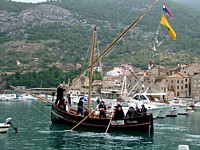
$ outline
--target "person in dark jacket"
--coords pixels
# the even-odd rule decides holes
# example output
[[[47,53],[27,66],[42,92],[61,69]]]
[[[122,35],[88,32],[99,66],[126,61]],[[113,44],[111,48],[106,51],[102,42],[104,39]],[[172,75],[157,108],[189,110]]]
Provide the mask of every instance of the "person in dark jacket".
[[[142,115],[147,115],[147,107],[146,109],[144,104],[140,105],[142,106],[141,111]]]
[[[137,116],[141,116],[141,111],[138,107],[137,105],[136,108],[136,114]]]
[[[131,106],[130,105],[128,112],[126,114],[126,118],[132,118],[136,116],[136,112],[134,108]]]
[[[68,101],[67,102],[70,107],[71,107],[71,99],[70,94],[67,94],[67,99]]]
[[[104,101],[101,101],[99,105],[99,118],[103,118],[101,117],[106,118],[106,106]]]
[[[64,92],[65,90],[63,85],[61,84],[60,84],[57,89],[57,97],[55,103],[57,105],[64,105]],[[58,104],[58,102],[59,102],[59,103]]]
[[[78,104],[77,115],[83,115],[83,103],[82,99],[80,99]]]
[[[119,104],[117,104],[117,105],[114,116],[114,120],[123,120],[124,118],[124,112],[121,105]]]

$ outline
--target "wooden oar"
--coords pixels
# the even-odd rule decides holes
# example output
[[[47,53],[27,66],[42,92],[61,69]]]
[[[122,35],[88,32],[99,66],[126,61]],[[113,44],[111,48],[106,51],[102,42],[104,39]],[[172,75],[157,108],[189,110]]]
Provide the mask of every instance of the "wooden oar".
[[[93,110],[82,120],[72,128],[71,129],[70,131],[74,131],[72,130],[74,129],[79,125],[85,120],[97,109],[98,109],[98,106]]]
[[[110,120],[106,130],[105,133],[106,134],[111,124],[112,119],[114,110],[113,105],[113,101],[112,104],[112,111]]]

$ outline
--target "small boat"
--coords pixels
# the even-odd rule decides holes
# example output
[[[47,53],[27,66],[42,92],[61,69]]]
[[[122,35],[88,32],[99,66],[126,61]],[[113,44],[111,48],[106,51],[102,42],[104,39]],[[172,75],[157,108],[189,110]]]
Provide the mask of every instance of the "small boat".
[[[178,148],[178,150],[189,150],[189,146],[187,145],[179,145]]]
[[[15,130],[15,134],[16,132],[17,134],[18,128],[14,127],[11,122],[12,118],[10,117],[6,119],[5,123],[0,123],[0,133],[7,133],[8,129],[9,131],[10,126]]]
[[[10,126],[10,124],[4,123],[0,123],[0,133],[5,133],[9,130]]]

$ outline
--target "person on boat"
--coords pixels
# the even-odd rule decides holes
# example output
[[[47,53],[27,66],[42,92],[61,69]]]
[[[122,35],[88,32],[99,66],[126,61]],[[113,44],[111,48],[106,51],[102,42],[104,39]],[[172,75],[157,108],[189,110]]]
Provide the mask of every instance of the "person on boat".
[[[114,120],[123,120],[124,118],[124,112],[121,105],[119,103],[116,107],[116,109],[114,115]]]
[[[80,98],[79,102],[78,102],[77,115],[81,115],[82,117],[83,113],[83,100]]]
[[[57,88],[57,97],[55,103],[57,105],[59,105],[63,103],[64,106],[64,92],[65,90],[63,84],[60,84]],[[59,102],[59,103],[58,104],[58,102]]]
[[[131,106],[130,105],[129,109],[126,114],[126,118],[132,118],[136,116],[136,110]]]
[[[147,109],[144,104],[140,105],[142,106],[141,111],[142,116],[143,115],[147,115]]]
[[[98,98],[96,102],[97,102],[98,105],[100,103],[100,99]]]
[[[99,118],[103,118],[101,117],[106,118],[106,106],[104,101],[101,101],[99,105]]]
[[[67,94],[67,103],[70,108],[71,106],[71,99],[70,94]]]
[[[141,111],[139,107],[137,105],[136,108],[136,113],[139,117],[141,115]]]

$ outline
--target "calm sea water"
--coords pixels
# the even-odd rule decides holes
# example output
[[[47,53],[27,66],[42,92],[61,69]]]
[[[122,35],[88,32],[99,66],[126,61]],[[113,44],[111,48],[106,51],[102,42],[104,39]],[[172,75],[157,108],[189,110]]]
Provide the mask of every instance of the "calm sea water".
[[[64,149],[75,150],[121,150],[177,150],[179,144],[186,144],[190,146],[190,150],[200,150],[200,111],[196,111],[190,116],[166,117],[168,118],[154,120],[154,135],[150,136],[147,134],[139,134],[131,135],[115,133],[110,133],[105,135],[104,133],[85,132],[76,130],[76,128],[74,132],[69,132],[69,127],[65,125],[51,125],[50,116],[50,106],[46,106],[43,102],[39,101],[31,101],[27,102],[0,102],[0,122],[4,122],[6,118],[11,117],[13,118],[12,122],[14,126],[20,128],[17,134],[11,127],[7,134],[0,134],[0,150],[47,150],[45,149],[52,150]]]

